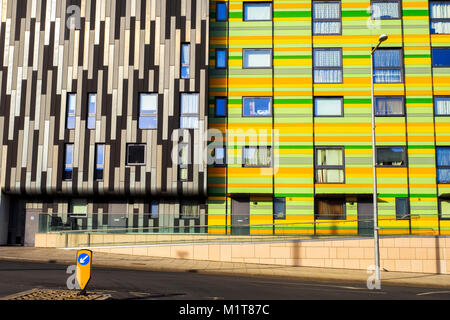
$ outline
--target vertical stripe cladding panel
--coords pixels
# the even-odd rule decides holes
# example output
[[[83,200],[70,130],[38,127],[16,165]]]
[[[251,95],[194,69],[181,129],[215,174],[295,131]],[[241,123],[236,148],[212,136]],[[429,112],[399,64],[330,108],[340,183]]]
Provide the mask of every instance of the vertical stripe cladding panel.
[[[181,182],[178,178],[177,161],[172,161],[172,153],[177,147],[180,128],[180,93],[185,92],[200,93],[200,107],[199,129],[190,130],[193,155],[202,158],[206,144],[203,132],[207,128],[208,64],[209,12],[209,0],[193,0],[171,1],[148,0],[0,0],[0,121],[2,125],[0,131],[2,168],[1,187],[6,194],[94,196],[101,195],[205,196],[206,192],[206,164],[189,165],[189,181]],[[138,128],[139,110],[139,93],[158,93],[158,125],[156,130],[142,130]],[[126,143],[146,143],[146,162],[144,166],[126,166]],[[180,79],[180,43],[190,42],[192,58],[190,79]],[[105,179],[97,182],[94,178],[95,147],[97,143],[105,144]],[[64,145],[68,143],[74,143],[73,179],[69,182],[63,179]],[[67,93],[77,93],[75,130],[66,129]],[[89,93],[97,93],[96,130],[87,129],[87,102]],[[70,18],[79,15],[79,28],[69,28]]]

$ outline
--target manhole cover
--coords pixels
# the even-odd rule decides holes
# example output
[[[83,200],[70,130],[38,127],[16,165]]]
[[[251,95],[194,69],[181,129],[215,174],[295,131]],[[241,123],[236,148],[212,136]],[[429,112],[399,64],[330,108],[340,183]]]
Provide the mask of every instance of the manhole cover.
[[[35,289],[27,291],[2,298],[0,300],[106,300],[112,297],[108,294],[96,292],[87,292],[87,296],[82,296],[78,295],[79,291],[71,290],[63,290],[41,289]]]

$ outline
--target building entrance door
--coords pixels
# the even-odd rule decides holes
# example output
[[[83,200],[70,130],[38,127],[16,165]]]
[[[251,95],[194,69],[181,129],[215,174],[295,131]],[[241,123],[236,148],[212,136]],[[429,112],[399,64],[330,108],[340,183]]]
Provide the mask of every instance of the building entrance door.
[[[231,227],[231,235],[250,235],[250,207],[249,198],[232,198],[231,219],[232,226]]]
[[[358,235],[363,236],[373,236],[374,229],[373,212],[373,201],[366,199],[359,199],[357,204],[358,218]]]

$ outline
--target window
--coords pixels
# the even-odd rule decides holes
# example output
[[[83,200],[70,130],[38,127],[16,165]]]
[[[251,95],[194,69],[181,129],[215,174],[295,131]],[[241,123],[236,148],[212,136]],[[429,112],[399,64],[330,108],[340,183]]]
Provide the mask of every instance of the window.
[[[75,217],[79,217],[83,218],[87,216],[87,201],[83,199],[75,199],[71,201],[70,206],[70,215],[73,219]]]
[[[401,15],[400,6],[400,0],[392,1],[385,1],[373,0],[371,4],[372,19],[384,20],[387,19],[400,19]]]
[[[216,49],[215,54],[216,62],[216,66],[215,64],[216,69],[225,69],[227,66],[227,50],[225,49]]]
[[[73,144],[66,144],[65,146],[64,165],[63,180],[72,180],[73,174]]]
[[[316,158],[315,162],[316,178],[316,183],[344,183],[344,147],[317,147],[315,153]]]
[[[404,105],[404,99],[401,95],[397,97],[375,97],[375,116],[402,116],[405,114]]]
[[[440,219],[445,219],[450,220],[450,199],[440,199],[439,202],[439,215]]]
[[[438,147],[436,148],[437,160],[437,180],[439,184],[450,184],[450,147]]]
[[[75,116],[76,108],[76,94],[71,93],[67,95],[67,115],[66,128],[69,129],[75,129],[75,120],[76,114]]]
[[[396,198],[396,219],[399,220],[408,220],[410,219],[410,215],[409,198]]]
[[[254,147],[243,147],[243,167],[271,167],[271,146],[256,146]]]
[[[274,198],[273,206],[274,214],[274,219],[277,220],[282,220],[286,219],[286,199],[284,198]]]
[[[224,147],[218,147],[214,149],[214,165],[217,166],[225,166],[226,164],[226,148]]]
[[[401,167],[406,166],[407,162],[406,147],[376,147],[376,165],[378,166],[397,167]]]
[[[104,155],[105,149],[105,145],[103,144],[96,144],[95,162],[94,179],[97,180],[103,180],[104,178],[104,167],[105,153]]]
[[[341,34],[341,5],[340,1],[313,1],[313,35],[337,35]]]
[[[178,146],[179,150],[178,169],[178,180],[181,181],[187,181],[188,179],[188,167],[190,160],[190,155],[189,144],[187,143],[180,143]]]
[[[244,21],[268,21],[272,20],[272,5],[270,2],[264,3],[252,3],[248,2],[250,3],[244,3],[244,13],[243,15]]]
[[[437,116],[443,116],[450,115],[450,97],[436,97],[434,98],[435,114]]]
[[[193,129],[198,129],[199,123],[198,125],[199,117],[199,93],[181,93],[181,107],[180,124],[180,128]]]
[[[450,67],[450,47],[446,47],[448,48],[432,48],[432,63],[433,67]],[[450,11],[450,6],[449,9]]]
[[[88,97],[88,113],[87,128],[90,129],[95,129],[96,127],[96,106],[97,94],[89,94]]]
[[[324,116],[343,116],[343,98],[341,97],[334,98],[328,97],[315,97],[314,100],[314,115],[319,117]]]
[[[227,114],[227,98],[225,97],[216,97],[215,102],[215,116],[218,117],[225,117]]]
[[[225,2],[216,2],[216,21],[227,21],[228,19],[228,12],[227,3]]]
[[[244,97],[243,100],[243,117],[270,117],[272,114],[272,97]]]
[[[155,219],[159,217],[159,204],[157,200],[153,200],[151,203],[150,207],[151,211],[151,216],[149,216],[153,219]]]
[[[338,48],[334,49],[329,49],[322,48],[318,49],[314,49],[313,59],[314,61],[314,83],[342,83],[343,72],[342,69],[342,49]]]
[[[145,152],[146,146],[142,144],[127,144],[127,165],[144,165],[145,163]]]
[[[272,49],[243,49],[243,69],[252,68],[272,68]]]
[[[158,98],[158,94],[140,94],[139,101],[140,108],[139,115],[139,129],[157,129],[157,120]]]
[[[198,218],[200,217],[199,208],[198,204],[192,201],[185,201],[180,204],[180,218],[183,219],[193,219]]]
[[[316,199],[315,212],[315,219],[336,220],[346,220],[345,205],[345,199],[336,198],[336,199],[331,198],[329,199]]]
[[[431,1],[430,4],[430,24],[431,22],[430,30],[430,34],[450,34],[450,2],[446,1]]]
[[[181,78],[184,79],[189,79],[190,77],[190,44],[184,42],[181,46]]]
[[[399,83],[403,82],[402,65],[403,58],[401,49],[386,49],[380,48],[375,51],[374,56],[374,67],[373,74],[375,83]]]

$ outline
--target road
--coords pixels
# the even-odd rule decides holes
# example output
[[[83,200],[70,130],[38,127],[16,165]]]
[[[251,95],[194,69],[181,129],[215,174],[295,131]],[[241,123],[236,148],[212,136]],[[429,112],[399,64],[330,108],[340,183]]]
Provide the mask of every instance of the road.
[[[340,299],[351,300],[398,299],[402,300],[419,299],[450,299],[450,290],[441,289],[392,286],[383,286],[382,290],[371,291],[366,288],[365,283],[353,284],[334,282],[319,282],[270,278],[266,279],[247,277],[238,277],[218,275],[207,275],[192,273],[179,273],[93,268],[93,277],[87,289],[102,291],[111,294],[113,298],[122,300],[126,299],[151,300],[155,299],[186,300],[277,300]],[[66,272],[67,266],[52,264],[0,261],[0,297],[36,288],[66,289],[66,281],[69,276]]]

